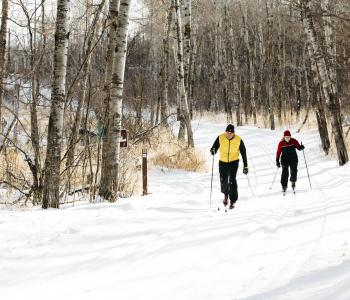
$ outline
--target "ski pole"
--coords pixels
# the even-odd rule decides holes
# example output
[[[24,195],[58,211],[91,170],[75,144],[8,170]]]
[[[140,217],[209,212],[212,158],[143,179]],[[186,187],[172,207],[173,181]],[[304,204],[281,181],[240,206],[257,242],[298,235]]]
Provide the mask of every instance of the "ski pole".
[[[247,174],[246,175],[248,182],[248,184],[252,193],[253,197],[255,197],[253,190],[251,186],[249,178]]]
[[[277,168],[277,169],[274,176],[273,181],[269,189],[271,190],[275,181],[279,168]]]
[[[212,191],[213,176],[214,159],[214,155],[213,154],[212,166],[211,177],[211,181],[210,196],[210,208],[211,210],[211,205]]]
[[[311,191],[312,189],[311,182],[309,173],[306,159],[304,151],[304,149],[302,150],[303,152],[303,154],[306,168],[309,181],[310,187]],[[301,144],[302,146],[302,141]]]

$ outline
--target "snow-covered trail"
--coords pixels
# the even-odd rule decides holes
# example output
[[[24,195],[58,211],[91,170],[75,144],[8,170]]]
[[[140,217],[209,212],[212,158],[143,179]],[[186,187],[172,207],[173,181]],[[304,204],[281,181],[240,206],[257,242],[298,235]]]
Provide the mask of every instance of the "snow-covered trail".
[[[306,146],[305,152],[311,177],[313,190],[310,189],[302,152],[299,152],[299,169],[296,195],[289,192],[284,198],[281,194],[279,181],[280,170],[272,189],[270,189],[275,172],[275,153],[281,132],[249,127],[240,127],[235,131],[245,142],[248,154],[250,188],[241,166],[238,173],[239,199],[235,209],[227,213],[216,210],[222,199],[218,180],[217,156],[215,161],[212,203],[209,203],[211,160],[208,150],[218,134],[225,128],[225,124],[213,124],[202,121],[194,123],[196,145],[208,156],[208,173],[195,173],[156,169],[151,171],[149,182],[151,195],[122,200],[115,205],[107,204],[84,205],[57,210],[24,212],[18,211],[0,211],[0,294],[2,299],[63,299],[175,299],[243,299],[247,300],[276,299],[350,299],[350,233],[349,166],[337,167],[337,162],[324,159],[320,153],[317,133],[313,131],[294,136]]]

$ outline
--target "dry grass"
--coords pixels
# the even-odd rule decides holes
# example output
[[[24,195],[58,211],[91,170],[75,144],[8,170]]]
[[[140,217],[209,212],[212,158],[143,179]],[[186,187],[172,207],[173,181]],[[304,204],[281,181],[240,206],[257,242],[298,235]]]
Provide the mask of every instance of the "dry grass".
[[[31,182],[31,174],[27,164],[24,160],[20,152],[15,149],[11,148],[4,148],[0,155],[0,182],[5,183],[6,189],[6,194],[3,195],[0,200],[1,203],[12,203],[22,198],[25,195],[22,193],[18,193],[19,191],[24,192],[28,192],[30,188]]]
[[[170,133],[162,130],[158,137],[158,141],[157,146],[153,149],[152,162],[154,165],[171,169],[178,169],[195,172],[203,171],[205,168],[205,160],[200,152],[196,149],[188,148],[186,144],[180,142]]]

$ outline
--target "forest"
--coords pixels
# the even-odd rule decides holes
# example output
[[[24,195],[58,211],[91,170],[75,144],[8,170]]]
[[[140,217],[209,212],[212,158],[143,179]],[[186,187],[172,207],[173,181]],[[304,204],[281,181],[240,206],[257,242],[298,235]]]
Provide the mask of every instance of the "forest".
[[[1,0],[0,60],[0,179],[1,201],[47,208],[57,208],[77,194],[82,194],[90,201],[114,201],[137,193],[140,180],[141,149],[149,148],[153,164],[196,171],[201,168],[205,159],[198,152],[193,136],[192,120],[205,116],[238,126],[247,125],[275,130],[282,126],[296,126],[299,133],[307,126],[317,128],[320,139],[320,152],[336,159],[339,167],[348,163],[350,144],[350,2],[346,0],[77,0]],[[121,147],[122,130],[126,130],[128,147]],[[179,123],[178,130],[174,130],[174,123]]]

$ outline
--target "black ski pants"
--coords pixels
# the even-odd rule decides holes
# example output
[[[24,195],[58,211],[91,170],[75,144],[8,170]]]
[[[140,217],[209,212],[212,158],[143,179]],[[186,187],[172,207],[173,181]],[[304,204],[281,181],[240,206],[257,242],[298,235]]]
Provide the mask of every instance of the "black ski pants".
[[[220,178],[221,188],[221,192],[229,196],[231,203],[235,203],[237,201],[238,197],[238,190],[236,178],[238,168],[239,164],[239,160],[238,160],[231,162],[227,163],[225,162],[219,161],[219,168]]]
[[[288,186],[289,170],[290,168],[290,181],[292,182],[296,182],[297,180],[297,176],[298,168],[297,170],[298,164],[298,160],[294,160],[290,161],[286,160],[288,161],[282,161],[282,168],[281,183],[282,187],[286,187],[285,188]]]

